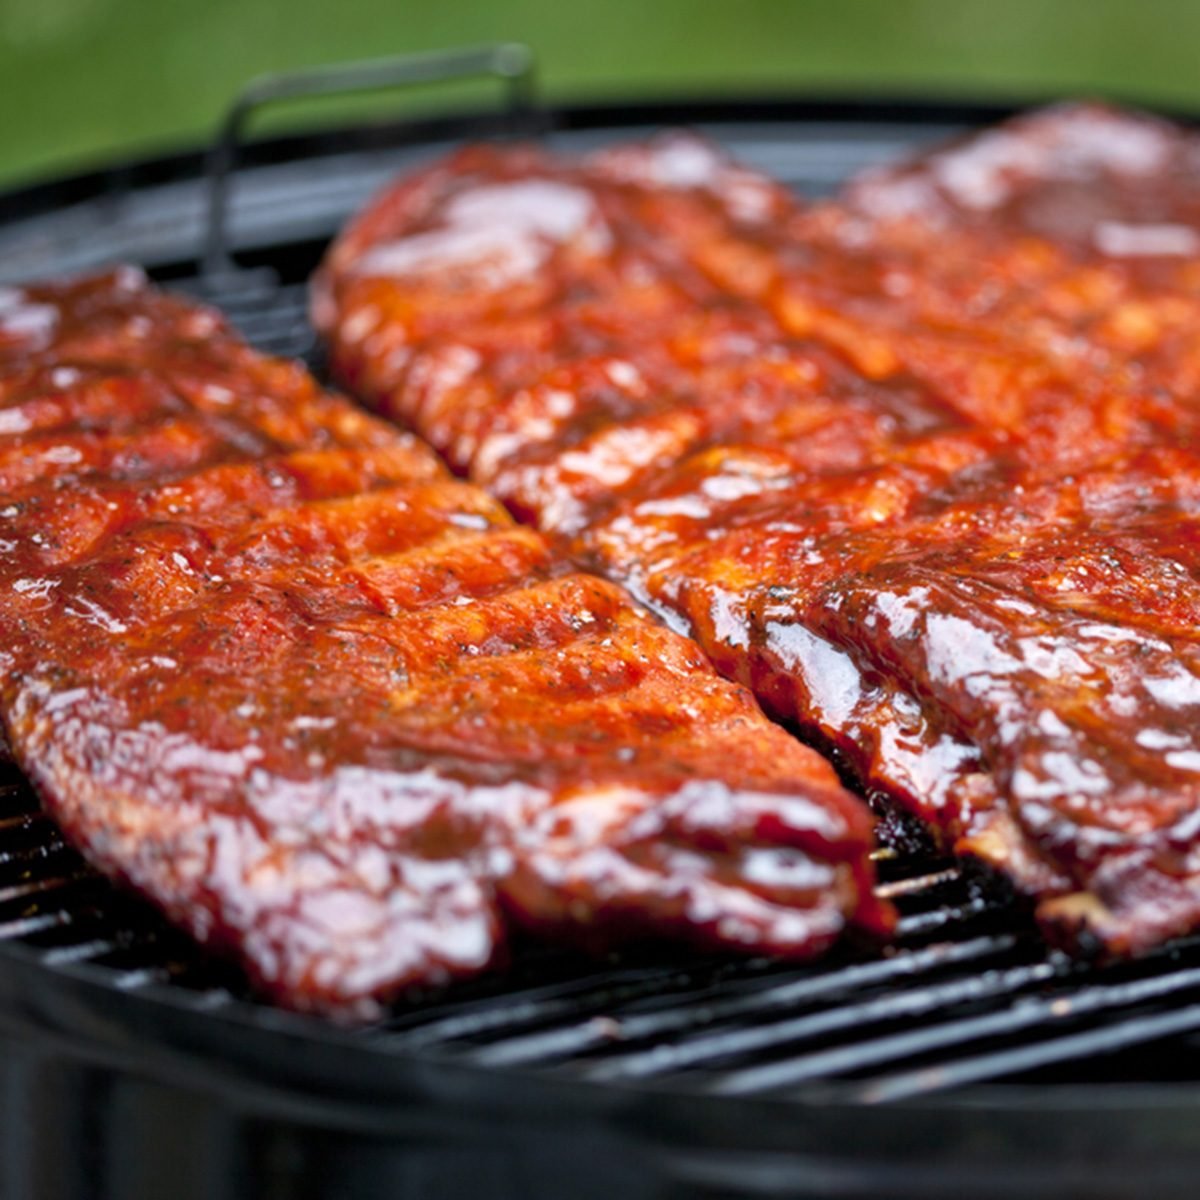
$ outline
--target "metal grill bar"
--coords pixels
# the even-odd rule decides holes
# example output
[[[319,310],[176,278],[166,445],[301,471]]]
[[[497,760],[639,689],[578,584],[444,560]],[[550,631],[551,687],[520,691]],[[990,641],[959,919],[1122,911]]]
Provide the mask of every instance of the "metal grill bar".
[[[0,923],[0,941],[12,941],[29,937],[69,923],[70,919],[68,915],[62,912],[36,914],[9,922]]]
[[[851,1073],[950,1047],[963,1046],[982,1039],[1048,1029],[1065,1020],[1192,990],[1200,985],[1200,968],[1141,979],[1132,984],[1108,986],[1092,981],[1086,989],[1062,990],[1044,999],[1022,997],[1012,1008],[976,1017],[945,1021],[936,1028],[923,1028],[792,1059],[785,1059],[728,1073],[712,1089],[724,1094],[752,1094],[780,1090],[811,1079]],[[1047,982],[1056,976],[1053,964],[1047,961],[1033,967],[1024,980],[1018,972],[1013,979],[978,985],[974,995],[966,986],[960,999],[967,1001],[1017,992],[1034,982]],[[855,1011],[868,1018],[889,1019],[886,1013],[866,1014],[861,1005]],[[903,1008],[903,1002],[894,997],[890,1002]]]
[[[1081,1033],[1023,1046],[1009,1046],[997,1051],[906,1073],[883,1077],[863,1088],[857,1098],[866,1103],[892,1102],[979,1082],[995,1080],[1055,1064],[1113,1053],[1124,1048],[1179,1034],[1192,1033],[1200,1028],[1200,1005],[1192,1004],[1181,1009],[1147,1016],[1140,1015]]]
[[[926,975],[952,967],[961,968],[1001,954],[1015,946],[1014,937],[978,938],[958,944],[940,945],[917,952],[787,981],[751,994],[737,994],[737,983],[691,1002],[677,996],[671,1006],[663,1011],[630,1017],[598,1027],[594,1019],[551,1032],[510,1039],[473,1054],[473,1060],[490,1065],[523,1065],[580,1055],[612,1047],[615,1041],[627,1045],[671,1037],[723,1021],[753,1019],[778,1011],[792,1012],[805,1005],[858,994],[868,988],[901,983],[907,978]],[[673,1041],[637,1055],[633,1054],[589,1072],[592,1077],[647,1075],[670,1067],[661,1065],[664,1052],[687,1058],[689,1044],[702,1060],[705,1053],[698,1042],[679,1044]]]
[[[592,1078],[610,1080],[674,1073],[764,1051],[782,1052],[796,1043],[813,1042],[873,1025],[916,1019],[982,1001],[1011,997],[1037,984],[1051,981],[1057,972],[1053,963],[1043,961],[1008,970],[956,978],[947,984],[927,986],[911,992],[891,992],[867,1003],[850,1004],[761,1026],[715,1033],[711,1037],[656,1047],[643,1054],[607,1063],[588,1073]],[[855,1041],[852,1046],[828,1054],[839,1066],[812,1065],[823,1056],[814,1053],[793,1064],[787,1060],[728,1074],[718,1091],[770,1091],[793,1081],[785,1076],[790,1068],[802,1078],[816,1078],[870,1065],[874,1058],[870,1043]]]

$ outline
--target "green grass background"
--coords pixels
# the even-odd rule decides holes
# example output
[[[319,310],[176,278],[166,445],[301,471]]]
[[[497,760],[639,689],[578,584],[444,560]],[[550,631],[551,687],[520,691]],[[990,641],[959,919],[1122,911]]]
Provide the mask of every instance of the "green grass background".
[[[500,39],[526,40],[538,53],[543,93],[550,97],[821,89],[937,95],[1028,96],[1069,93],[1113,95],[1200,109],[1200,0],[602,0],[177,0],[0,0],[0,178],[10,181],[91,163],[116,154],[194,144],[208,136],[227,101],[248,78],[261,72],[328,61]]]

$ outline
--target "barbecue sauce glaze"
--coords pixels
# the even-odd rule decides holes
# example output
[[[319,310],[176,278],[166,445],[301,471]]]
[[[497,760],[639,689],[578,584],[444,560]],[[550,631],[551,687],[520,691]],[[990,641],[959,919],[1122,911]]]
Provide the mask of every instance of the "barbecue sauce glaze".
[[[96,867],[131,884],[202,941],[236,955],[265,994],[290,1007],[361,1019],[404,990],[478,972],[501,957],[511,925],[599,948],[650,935],[799,958],[822,951],[852,923],[881,934],[892,915],[871,893],[871,818],[820,757],[765,719],[748,692],[719,678],[694,643],[667,629],[613,584],[575,571],[478,488],[452,479],[421,442],[319,388],[300,366],[253,353],[212,312],[156,291],[131,271],[0,293],[0,706],[14,753],[69,838]]]
[[[809,207],[691,137],[670,137],[567,161],[530,148],[470,148],[393,186],[364,211],[335,244],[316,282],[313,314],[330,339],[336,372],[352,388],[429,439],[455,466],[556,540],[577,562],[620,582],[702,645],[723,674],[752,688],[765,707],[836,750],[864,784],[919,815],[949,845],[988,861],[1035,899],[1047,932],[1078,950],[1130,954],[1200,924],[1200,699],[1197,405],[1200,374],[1200,141],[1151,119],[1083,107],[1048,111],[856,182],[840,203]]]

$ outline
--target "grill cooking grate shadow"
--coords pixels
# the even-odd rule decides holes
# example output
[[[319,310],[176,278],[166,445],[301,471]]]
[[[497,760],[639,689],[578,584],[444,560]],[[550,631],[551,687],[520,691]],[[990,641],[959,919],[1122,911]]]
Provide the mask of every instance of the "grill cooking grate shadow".
[[[725,1095],[830,1096],[870,1103],[894,1101],[986,1081],[1098,1082],[1196,1077],[1200,1024],[1200,938],[1174,944],[1136,962],[1096,968],[1047,950],[1024,910],[993,882],[948,860],[914,852],[901,835],[879,858],[881,885],[903,914],[896,943],[885,951],[847,946],[819,964],[795,966],[761,959],[735,960],[647,947],[599,962],[534,945],[519,945],[507,970],[396,1006],[389,1018],[359,1035],[380,1053],[422,1052],[465,1063],[547,1071],[584,1081],[689,1089]],[[68,845],[14,767],[0,768],[0,941],[19,941],[49,967],[85,971],[122,990],[158,989],[177,1002],[207,1011],[256,1005],[239,973],[207,955],[145,905],[97,876]],[[322,246],[306,243],[280,248],[271,260],[207,282],[179,268],[164,272],[171,286],[219,306],[255,346],[272,353],[303,358],[320,376],[324,367],[306,317],[306,280]]]

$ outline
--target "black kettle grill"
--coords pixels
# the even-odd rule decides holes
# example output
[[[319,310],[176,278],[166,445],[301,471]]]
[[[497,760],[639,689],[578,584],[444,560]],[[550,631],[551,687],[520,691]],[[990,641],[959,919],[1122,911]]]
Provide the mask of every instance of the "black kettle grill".
[[[993,882],[931,852],[903,828],[885,827],[879,885],[903,911],[896,945],[884,955],[848,948],[813,966],[639,950],[599,962],[528,945],[507,971],[402,1005],[372,1028],[347,1031],[258,1004],[240,977],[88,868],[70,848],[11,766],[0,778],[0,1198],[397,1196],[599,1200],[694,1196],[1132,1200],[1200,1195],[1200,938],[1174,944],[1133,963],[1096,968],[1048,952],[1022,907]],[[221,306],[256,347],[324,367],[306,317],[306,279],[337,227],[387,178],[466,139],[527,134],[573,151],[671,126],[696,126],[748,163],[812,195],[828,192],[854,171],[1007,115],[1002,107],[783,98],[557,107],[536,104],[526,49],[504,46],[274,77],[252,86],[233,109],[213,152],[127,162],[0,195],[0,277],[11,283],[133,260],[162,282]],[[509,100],[501,110],[331,129],[242,145],[244,120],[257,105],[297,96],[437,80],[480,70],[501,78]]]

